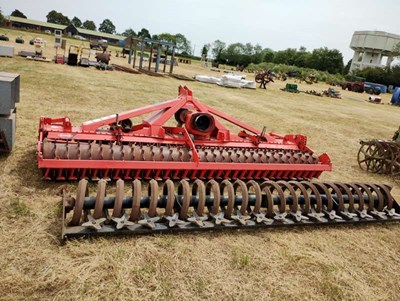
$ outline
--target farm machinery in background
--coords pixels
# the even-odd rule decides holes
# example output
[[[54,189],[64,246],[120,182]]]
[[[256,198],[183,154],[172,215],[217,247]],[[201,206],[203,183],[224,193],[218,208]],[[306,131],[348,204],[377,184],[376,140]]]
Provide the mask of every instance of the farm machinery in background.
[[[361,93],[365,92],[369,94],[378,95],[380,95],[382,91],[379,87],[376,86],[379,84],[375,84],[366,82],[346,82],[341,85],[341,86],[343,90],[346,90]]]
[[[44,56],[44,51],[46,47],[46,40],[43,40],[45,39],[39,37],[35,37],[29,41],[29,45],[33,45],[33,51],[27,50],[29,51],[23,50],[19,52],[18,53],[19,56],[24,57],[29,60],[32,60],[44,62],[49,62],[52,60]],[[21,38],[22,39],[18,42],[23,44],[24,42],[21,37],[18,37],[16,40]]]
[[[104,39],[95,39],[90,41],[90,49],[105,51],[108,47],[108,41]]]
[[[400,175],[400,127],[395,133],[391,141],[389,140],[380,140],[376,139],[368,140],[361,140],[360,143],[361,145],[358,154],[358,163],[361,169],[374,173],[378,173],[396,175]]]
[[[328,88],[327,90],[323,90],[322,92],[318,92],[315,90],[308,90],[304,91],[298,90],[298,85],[296,84],[287,83],[284,88],[280,89],[283,91],[293,93],[305,93],[309,95],[318,96],[320,97],[323,96],[334,98],[341,98],[341,93],[338,91],[332,88]]]
[[[35,54],[35,57],[42,57],[43,55],[43,51],[46,46],[46,41],[43,39],[39,37],[36,37],[33,41],[34,50]]]
[[[7,34],[1,34],[0,37],[0,41],[9,41],[9,36],[8,38]]]
[[[21,44],[24,44],[25,42],[23,38],[21,37],[23,36],[18,36],[17,38],[16,36],[15,43]]]
[[[70,119],[66,117],[56,119],[45,117],[40,119],[37,153],[38,167],[42,170],[44,178],[50,180],[80,180],[76,195],[72,196],[63,189],[63,238],[83,236],[115,234],[140,234],[169,232],[218,230],[307,225],[330,225],[365,222],[400,221],[400,207],[391,194],[389,185],[331,182],[318,182],[313,180],[332,168],[329,156],[325,154],[318,155],[307,146],[307,137],[303,135],[279,135],[254,128],[197,100],[187,87],[179,87],[178,98],[85,122],[80,126],[73,126]],[[88,179],[98,180],[96,197],[90,195]],[[114,195],[107,195],[107,183],[110,179],[116,182]],[[141,123],[135,124],[131,120],[142,115],[146,116]],[[233,134],[231,128],[239,128],[238,134]],[[126,194],[126,187],[131,191]]]
[[[324,96],[330,97],[332,98],[336,98],[340,99],[341,97],[341,93],[338,91],[330,87],[328,89],[323,91],[322,94]]]
[[[272,72],[268,71],[260,71],[262,72],[258,72],[255,76],[255,82],[260,84],[260,88],[262,88],[266,89],[266,85],[270,82],[274,82],[274,75]]]
[[[106,51],[102,52],[96,52],[94,56],[96,61],[91,61],[91,56],[93,51],[91,49],[74,45],[70,45],[67,60],[67,64],[73,66],[80,66],[85,67],[94,66],[99,69],[98,67],[102,67],[109,64],[111,57],[111,53]]]

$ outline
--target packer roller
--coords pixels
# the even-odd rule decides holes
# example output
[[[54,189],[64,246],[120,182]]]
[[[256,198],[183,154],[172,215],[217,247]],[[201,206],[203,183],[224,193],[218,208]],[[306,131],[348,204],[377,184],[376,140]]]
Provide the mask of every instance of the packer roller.
[[[107,196],[107,182],[103,179],[98,182],[96,195],[90,196],[87,180],[83,179],[79,183],[76,195],[73,197],[63,190],[63,238],[126,234],[143,234],[194,231],[216,231],[220,230],[323,225],[331,225],[365,223],[400,221],[400,207],[391,194],[391,188],[385,185],[373,184],[305,181],[266,181],[259,183],[253,180],[246,181],[238,180],[233,181],[225,180],[218,182],[214,180],[204,181],[198,179],[194,181],[180,180],[177,184],[170,180],[158,182],[153,179],[145,183],[137,179],[127,184],[121,179],[116,182],[116,190],[114,195]]]

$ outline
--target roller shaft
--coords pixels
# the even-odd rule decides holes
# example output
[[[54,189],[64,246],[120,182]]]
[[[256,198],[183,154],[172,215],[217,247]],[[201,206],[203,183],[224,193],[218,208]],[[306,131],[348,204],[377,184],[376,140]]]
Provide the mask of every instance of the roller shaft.
[[[84,198],[83,210],[90,210],[95,208],[96,200],[96,196],[93,196]],[[103,209],[113,209],[115,205],[116,196],[108,196],[104,198]],[[133,199],[131,196],[125,196],[122,201],[122,209],[129,209],[132,207]],[[165,195],[161,195],[157,201],[157,208],[166,208],[168,201],[168,197]],[[140,200],[140,208],[149,208],[151,199],[149,196],[142,196]],[[342,197],[344,202],[347,204],[351,196],[356,204],[360,204],[359,195],[354,195],[350,196],[344,195]],[[205,206],[208,207],[213,206],[214,198],[210,196],[205,196]],[[196,196],[191,196],[190,203],[192,207],[197,207],[199,203],[199,198]],[[220,206],[226,206],[229,202],[229,198],[226,196],[220,196]],[[239,196],[235,196],[234,203],[235,206],[239,206],[243,203],[243,198]],[[256,201],[255,195],[249,195],[248,200],[249,206],[254,206]],[[298,205],[306,205],[306,198],[303,196],[297,196]],[[293,205],[293,196],[285,196],[285,202],[288,206]],[[311,205],[315,205],[317,202],[317,198],[313,195],[309,195],[309,201]],[[273,196],[273,205],[279,205],[281,199],[277,196]],[[326,205],[328,201],[327,195],[320,195],[321,200],[324,205]],[[332,200],[335,208],[338,203],[338,197],[335,195],[331,195]],[[183,195],[176,195],[175,197],[179,204],[183,201]],[[364,195],[362,202],[368,202],[369,200],[367,195]],[[266,204],[267,199],[264,195],[262,198],[262,204]],[[73,207],[66,207],[67,211],[73,210]],[[374,204],[377,204],[378,200],[375,196],[374,199]]]

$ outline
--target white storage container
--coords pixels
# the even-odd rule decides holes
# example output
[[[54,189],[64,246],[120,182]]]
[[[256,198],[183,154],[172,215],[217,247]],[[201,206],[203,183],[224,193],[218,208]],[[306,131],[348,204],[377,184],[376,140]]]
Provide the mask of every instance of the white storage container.
[[[0,45],[0,56],[13,57],[14,55],[14,47],[12,46]]]

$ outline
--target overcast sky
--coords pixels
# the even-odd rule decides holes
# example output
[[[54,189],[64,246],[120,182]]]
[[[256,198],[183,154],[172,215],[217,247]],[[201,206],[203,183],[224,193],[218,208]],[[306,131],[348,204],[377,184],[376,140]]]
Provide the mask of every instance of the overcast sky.
[[[112,20],[119,34],[130,27],[137,31],[144,27],[154,34],[166,32],[174,34],[182,33],[190,40],[197,55],[205,43],[211,43],[218,38],[228,44],[236,42],[257,44],[276,50],[304,46],[309,50],[320,47],[337,48],[344,54],[345,64],[352,58],[352,52],[349,46],[353,32],[357,30],[377,30],[400,34],[400,0],[365,0],[361,1],[347,0],[247,0],[157,0],[144,1],[124,0],[42,0],[38,1],[24,0],[0,0],[0,7],[4,15],[8,15],[15,9],[22,11],[28,18],[45,21],[48,12],[53,9],[67,15],[71,20],[75,15],[83,21],[92,20],[98,25],[106,18]]]

